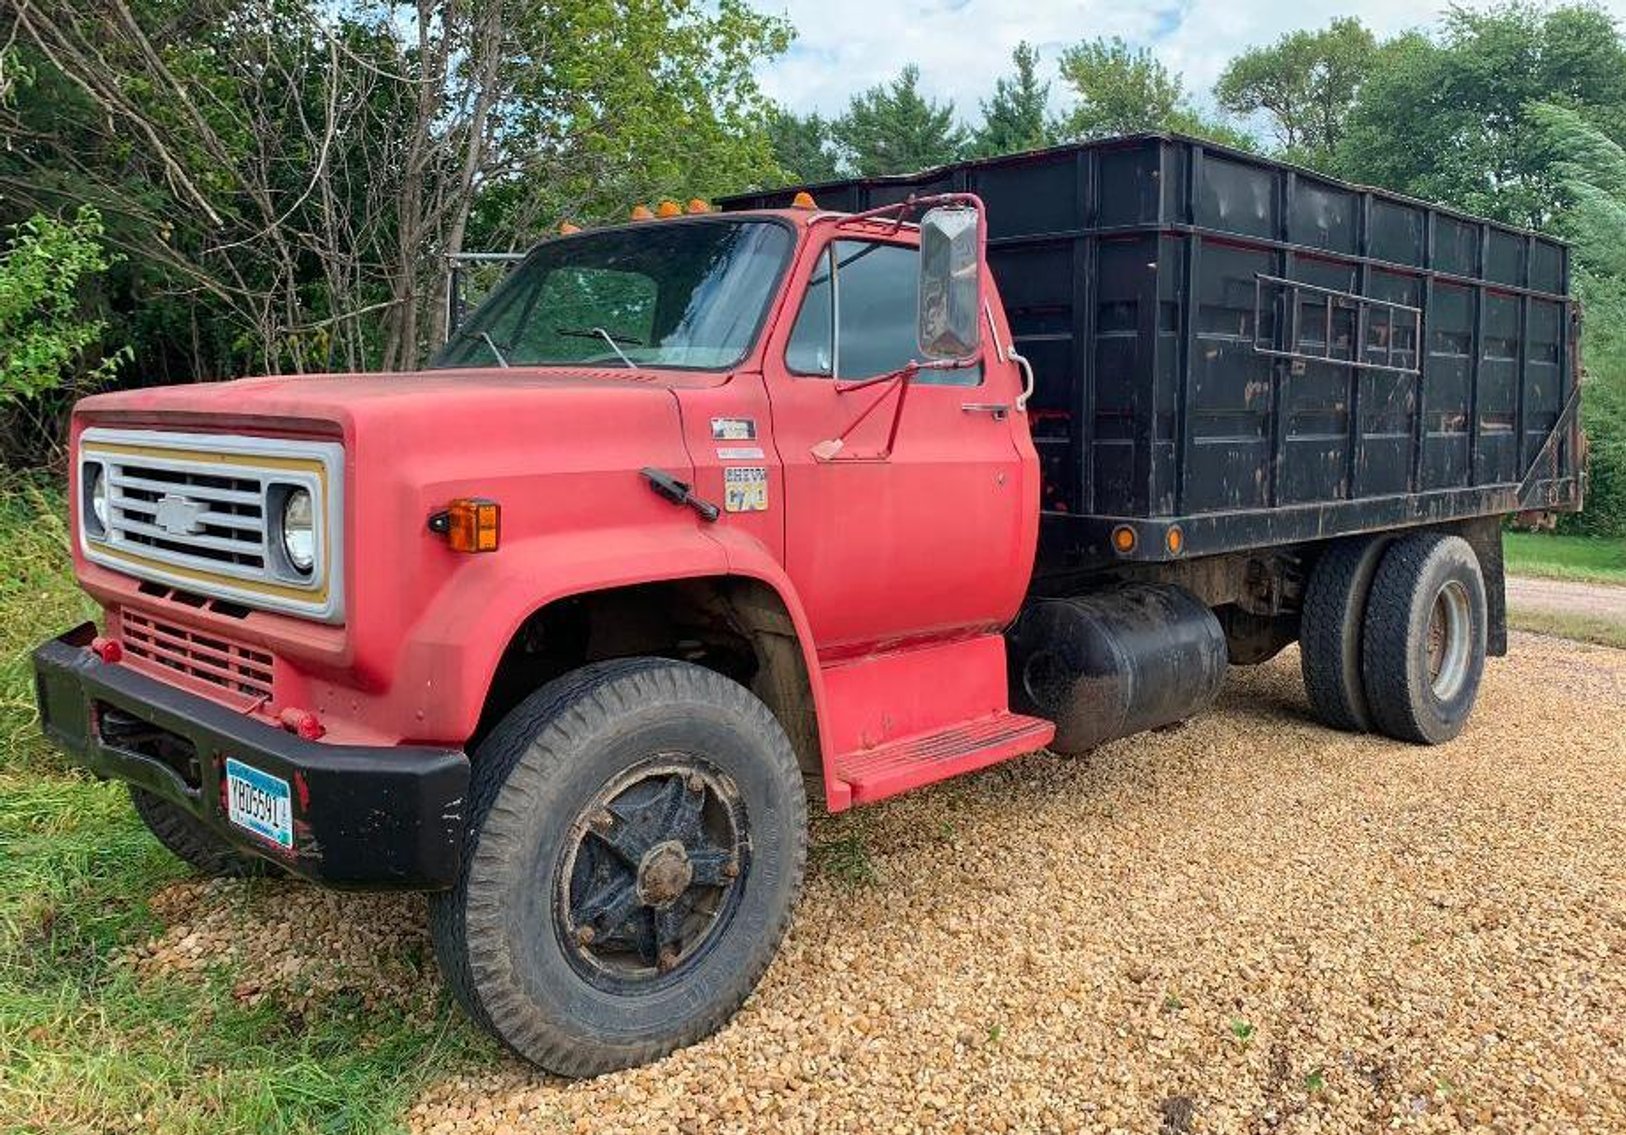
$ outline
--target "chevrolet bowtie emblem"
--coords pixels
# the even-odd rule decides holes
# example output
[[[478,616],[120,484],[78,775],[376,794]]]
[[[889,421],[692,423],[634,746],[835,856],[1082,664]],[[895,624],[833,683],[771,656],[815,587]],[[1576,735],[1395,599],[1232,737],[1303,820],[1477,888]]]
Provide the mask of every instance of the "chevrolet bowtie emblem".
[[[157,502],[156,525],[172,536],[194,535],[203,527],[201,519],[204,509],[203,505],[186,497],[168,493]]]

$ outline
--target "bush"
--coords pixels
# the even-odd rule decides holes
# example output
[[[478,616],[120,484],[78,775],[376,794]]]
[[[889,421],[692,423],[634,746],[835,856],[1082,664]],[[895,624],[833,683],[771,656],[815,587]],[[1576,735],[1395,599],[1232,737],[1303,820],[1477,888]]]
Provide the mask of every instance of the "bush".
[[[14,228],[0,255],[0,423],[6,427],[0,463],[30,464],[42,460],[55,446],[54,428],[71,395],[106,381],[128,353],[124,350],[105,355],[98,351],[106,323],[87,315],[82,298],[86,286],[115,261],[101,248],[102,222],[96,210],[84,206],[66,223],[40,213]]]
[[[1626,297],[1621,290],[1591,279],[1588,283],[1582,358],[1589,376],[1582,398],[1582,419],[1589,443],[1588,469],[1589,479],[1585,511],[1565,518],[1561,527],[1567,531],[1606,536],[1626,536]]]

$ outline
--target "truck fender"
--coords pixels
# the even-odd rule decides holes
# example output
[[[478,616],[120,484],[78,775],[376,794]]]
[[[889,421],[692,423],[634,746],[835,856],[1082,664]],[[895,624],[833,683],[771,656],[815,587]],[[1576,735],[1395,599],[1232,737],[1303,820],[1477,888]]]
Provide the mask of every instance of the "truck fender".
[[[717,539],[697,526],[656,525],[599,529],[590,533],[552,534],[505,543],[495,555],[473,557],[433,599],[416,623],[400,670],[421,687],[416,714],[427,736],[460,740],[473,735],[487,694],[509,642],[533,614],[563,599],[642,584],[733,575],[757,580],[773,590],[791,618],[808,675],[816,712],[822,720],[823,687],[805,613],[784,571],[756,541]]]

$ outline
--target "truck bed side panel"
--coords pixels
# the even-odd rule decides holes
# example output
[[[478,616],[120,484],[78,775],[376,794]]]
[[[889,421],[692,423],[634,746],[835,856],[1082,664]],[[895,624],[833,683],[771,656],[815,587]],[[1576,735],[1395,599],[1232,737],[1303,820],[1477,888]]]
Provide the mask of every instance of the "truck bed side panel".
[[[1109,563],[1111,530],[1128,522],[1140,535],[1131,559],[1167,559],[1169,529],[1180,527],[1180,554],[1189,556],[1531,508],[1575,509],[1580,505],[1575,304],[1569,295],[1568,249],[1555,240],[1189,138],[1141,135],[960,164],[910,177],[860,179],[811,187],[821,209],[859,210],[950,188],[978,193],[987,205],[990,258],[1020,350],[1032,360],[1038,381],[1029,419],[1044,473],[1041,571]],[[725,201],[727,209],[788,204],[793,188]]]

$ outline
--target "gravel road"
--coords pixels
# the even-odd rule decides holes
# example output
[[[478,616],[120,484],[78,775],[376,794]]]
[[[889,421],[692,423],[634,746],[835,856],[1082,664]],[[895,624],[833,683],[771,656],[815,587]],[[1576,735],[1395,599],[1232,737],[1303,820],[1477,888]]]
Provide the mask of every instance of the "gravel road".
[[[1512,608],[1593,617],[1626,624],[1626,586],[1509,576],[1506,581],[1508,604]]]
[[[1626,1131],[1626,652],[1516,633],[1510,658],[1493,662],[1473,725],[1457,742],[1436,750],[1331,733],[1310,721],[1292,650],[1261,668],[1233,670],[1218,713],[1072,761],[1040,755],[814,827],[815,840],[845,849],[820,854],[790,938],[756,995],[722,1034],[651,1067],[571,1085],[509,1060],[429,1085],[406,1117],[413,1131],[815,1132],[1206,1131]],[[333,896],[282,883],[254,893],[276,935],[228,946],[245,914],[237,884],[189,882],[159,896],[170,929],[130,958],[138,970],[166,969],[204,981],[231,949],[244,950],[244,997],[321,998],[342,984],[388,1002],[403,986],[437,980],[394,962],[402,939],[423,935],[421,898]],[[852,884],[861,841],[876,880]]]

